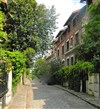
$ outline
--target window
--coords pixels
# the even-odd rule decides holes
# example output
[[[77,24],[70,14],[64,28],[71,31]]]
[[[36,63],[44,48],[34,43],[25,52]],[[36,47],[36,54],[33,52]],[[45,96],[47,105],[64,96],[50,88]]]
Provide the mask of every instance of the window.
[[[70,49],[72,49],[73,45],[73,36],[70,40]]]
[[[58,57],[59,55],[59,49],[58,51]]]
[[[63,58],[62,61],[63,66],[65,61]]]
[[[79,33],[78,31],[75,35],[75,45],[78,45],[79,43]]]
[[[69,51],[69,41],[67,41],[67,51]]]
[[[62,54],[64,54],[64,44],[62,47]]]
[[[68,25],[68,32],[70,32],[70,25]]]
[[[71,57],[71,65],[75,64],[74,63],[74,59],[75,58]]]
[[[69,67],[69,57],[67,60],[67,64]]]
[[[77,25],[76,24],[76,19],[74,19],[73,22],[73,26]]]
[[[75,55],[75,63],[76,63],[78,59],[77,55]]]

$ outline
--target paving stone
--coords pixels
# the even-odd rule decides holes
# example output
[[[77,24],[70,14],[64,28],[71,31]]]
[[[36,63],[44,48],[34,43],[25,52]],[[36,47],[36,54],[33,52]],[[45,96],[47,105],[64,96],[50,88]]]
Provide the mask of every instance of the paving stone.
[[[92,106],[86,102],[77,97],[73,95],[68,92],[56,87],[57,86],[49,86],[45,84],[43,84],[40,82],[36,80],[34,80],[33,83],[34,83],[33,90],[34,95],[33,96],[33,109],[98,109],[96,108],[93,106]]]
[[[20,88],[20,90],[14,97],[8,109],[97,109],[97,108],[93,106],[81,99],[82,97],[86,99],[92,101],[90,102],[95,102],[95,104],[97,103],[98,105],[99,101],[95,98],[93,96],[91,100],[90,97],[85,94],[77,93],[76,94],[81,97],[79,97],[75,96],[75,93],[71,90],[68,90],[68,91],[61,87],[62,86],[56,86],[58,85],[51,86],[44,84],[38,80],[33,80],[31,84],[31,82],[27,80],[27,84]],[[70,91],[71,93],[68,92]]]

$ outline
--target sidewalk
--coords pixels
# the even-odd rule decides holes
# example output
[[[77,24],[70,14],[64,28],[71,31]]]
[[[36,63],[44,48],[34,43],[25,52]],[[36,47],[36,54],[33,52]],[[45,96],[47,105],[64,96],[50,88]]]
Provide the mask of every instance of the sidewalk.
[[[32,105],[31,100],[32,102],[31,98],[32,100],[32,91],[31,82],[27,79],[26,78],[25,85],[21,85],[20,89],[19,90],[15,95],[12,100],[8,108],[9,109],[32,109]]]
[[[71,90],[67,88],[57,85],[54,86],[58,88],[59,88],[68,92],[74,95],[75,96],[76,96],[81,99],[92,105],[97,108],[100,109],[100,99],[98,98],[96,98],[92,96],[85,93],[80,92],[76,92],[73,90]]]

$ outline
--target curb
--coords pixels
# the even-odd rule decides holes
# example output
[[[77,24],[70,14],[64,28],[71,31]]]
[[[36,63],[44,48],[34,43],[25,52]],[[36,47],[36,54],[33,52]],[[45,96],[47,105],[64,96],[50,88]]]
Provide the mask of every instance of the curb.
[[[65,91],[66,91],[71,94],[77,97],[91,105],[97,108],[98,109],[100,109],[100,106],[96,105],[96,104],[89,101],[74,93],[67,89],[65,89],[65,88],[58,85],[55,85],[56,87]]]

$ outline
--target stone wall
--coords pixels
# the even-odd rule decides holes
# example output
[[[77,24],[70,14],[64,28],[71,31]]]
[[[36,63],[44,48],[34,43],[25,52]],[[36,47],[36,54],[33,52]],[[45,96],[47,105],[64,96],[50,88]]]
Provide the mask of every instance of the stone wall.
[[[86,91],[87,93],[96,97],[99,97],[99,92],[100,94],[99,89],[99,74],[97,73],[95,73],[90,76],[89,77],[86,83]]]

